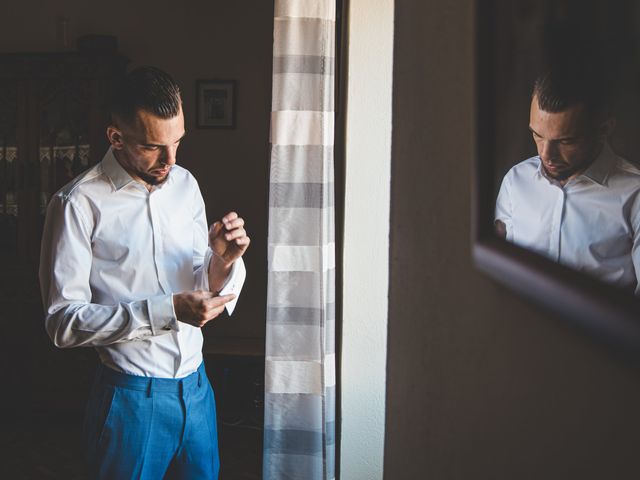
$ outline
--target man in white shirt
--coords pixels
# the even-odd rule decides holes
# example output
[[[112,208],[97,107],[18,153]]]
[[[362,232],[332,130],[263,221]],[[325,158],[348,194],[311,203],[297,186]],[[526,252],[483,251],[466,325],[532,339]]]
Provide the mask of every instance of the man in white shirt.
[[[219,467],[215,403],[202,361],[202,326],[226,310],[231,314],[245,279],[245,269],[241,258],[250,243],[242,219],[233,211],[207,229],[204,203],[195,177],[176,163],[176,152],[185,132],[179,86],[164,72],[148,66],[130,71],[115,92],[111,106],[112,122],[106,132],[111,145],[103,160],[57,192],[49,204],[42,240],[40,280],[46,315],[46,329],[56,346],[64,348],[86,346],[95,347],[102,363],[87,406],[85,432],[91,478],[163,478],[165,474],[183,478],[217,478]]]
[[[640,170],[613,152],[607,141],[615,123],[608,111],[603,83],[598,76],[569,70],[555,69],[540,77],[535,83],[531,103],[529,127],[539,154],[516,165],[504,177],[497,200],[495,223],[497,233],[512,242],[541,254],[555,261],[631,291],[639,292],[640,258]]]

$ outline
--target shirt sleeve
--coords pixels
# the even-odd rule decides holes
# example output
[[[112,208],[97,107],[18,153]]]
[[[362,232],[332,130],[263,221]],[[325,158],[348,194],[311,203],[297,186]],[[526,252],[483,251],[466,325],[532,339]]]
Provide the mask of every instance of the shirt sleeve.
[[[503,179],[497,198],[495,212],[495,220],[498,220],[504,223],[506,230],[506,239],[509,241],[513,241],[512,203],[511,198],[511,184],[510,171]]]
[[[70,198],[57,193],[52,199],[48,208],[42,239],[39,276],[45,316],[45,326],[48,334],[56,346],[63,348],[83,346],[104,346],[116,343],[140,340],[146,337],[168,333],[177,322],[174,311],[172,295],[163,295],[143,300],[107,305],[91,303],[92,295],[90,284],[90,276],[92,265],[92,253],[91,242],[92,222]]]
[[[219,293],[220,296],[231,294],[235,294],[236,298],[224,305],[229,315],[233,313],[242,289],[246,276],[246,269],[242,258],[238,258],[234,263],[225,283]]]
[[[630,222],[633,230],[632,247],[631,255],[636,277],[636,282],[635,295],[640,297],[640,192],[638,192],[629,214],[631,215]]]
[[[209,280],[209,269],[213,255],[213,251],[208,247],[208,227],[206,217],[204,201],[196,182],[196,187],[194,191],[194,206],[193,210],[194,214],[193,221],[195,226],[194,239],[194,276],[195,282],[194,289],[201,290],[210,291]],[[231,315],[235,308],[246,277],[246,268],[242,258],[238,258],[234,263],[225,283],[219,293],[220,296],[230,294],[235,294],[236,298],[225,305],[228,314]]]

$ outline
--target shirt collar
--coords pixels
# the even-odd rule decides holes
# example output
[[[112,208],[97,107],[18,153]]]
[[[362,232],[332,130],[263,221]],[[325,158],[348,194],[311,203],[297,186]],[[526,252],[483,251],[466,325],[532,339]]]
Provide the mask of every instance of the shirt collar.
[[[600,153],[596,159],[585,171],[581,176],[586,177],[601,185],[606,186],[610,172],[615,163],[617,157],[607,142],[605,143]]]
[[[605,142],[601,151],[597,157],[585,171],[577,177],[578,179],[583,178],[587,178],[600,185],[606,186],[608,177],[617,157],[607,142]],[[545,174],[542,165],[542,163],[538,156],[538,167],[536,170],[535,175],[551,181]]]
[[[124,168],[120,164],[115,157],[112,146],[109,148],[102,160],[102,167],[104,172],[108,177],[112,183],[116,191],[118,191],[131,183],[136,182]],[[154,187],[154,189],[158,189],[167,184],[172,183],[173,179],[173,175],[170,173],[166,181],[161,184]]]
[[[106,174],[117,191],[129,184],[135,181],[118,162],[113,152],[113,148],[110,147],[103,158],[102,163],[102,167],[105,174]]]

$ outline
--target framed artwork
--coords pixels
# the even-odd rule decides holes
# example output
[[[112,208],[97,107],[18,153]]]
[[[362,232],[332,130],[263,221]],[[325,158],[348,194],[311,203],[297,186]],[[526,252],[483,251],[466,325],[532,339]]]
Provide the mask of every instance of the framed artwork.
[[[236,84],[235,80],[197,80],[196,85],[196,124],[197,128],[235,128],[236,120],[235,103],[236,105]]]

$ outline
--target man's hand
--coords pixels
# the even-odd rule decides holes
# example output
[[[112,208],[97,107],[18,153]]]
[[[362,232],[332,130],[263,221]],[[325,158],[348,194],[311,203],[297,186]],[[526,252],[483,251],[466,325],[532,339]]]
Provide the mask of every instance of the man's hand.
[[[212,292],[219,292],[226,280],[231,270],[233,263],[244,254],[249,245],[250,241],[244,228],[244,220],[238,216],[236,212],[230,212],[222,218],[222,220],[214,223],[209,230],[209,244],[214,254],[209,267],[209,287]]]
[[[230,212],[222,218],[222,220],[214,223],[209,230],[209,243],[212,250],[223,268],[227,268],[231,266],[235,260],[241,257],[249,246],[250,240],[244,228],[244,220],[238,216],[236,212]]]
[[[218,296],[211,292],[199,290],[179,293],[173,295],[174,310],[179,321],[201,328],[209,321],[217,317],[224,309],[225,304],[237,297],[233,294]]]
[[[507,233],[506,227],[505,223],[500,220],[495,220],[494,225],[495,233],[501,238],[506,239]]]

